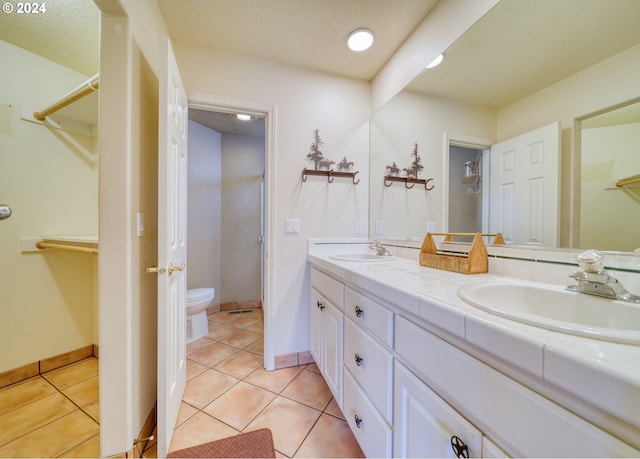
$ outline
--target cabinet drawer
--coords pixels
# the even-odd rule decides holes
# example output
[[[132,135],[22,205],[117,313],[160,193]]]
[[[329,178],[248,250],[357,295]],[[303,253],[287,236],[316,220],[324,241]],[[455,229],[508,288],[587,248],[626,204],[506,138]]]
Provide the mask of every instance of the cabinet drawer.
[[[337,307],[342,310],[343,308],[344,285],[337,280],[312,267],[311,272],[311,286],[324,296]]]
[[[468,418],[473,418],[479,428],[489,435],[496,431],[505,442],[504,448],[518,456],[533,457],[636,457],[640,452],[546,398],[522,385],[458,349],[404,318],[396,315],[395,320],[395,346],[399,358],[415,369],[415,373],[435,391],[446,392],[451,404]]]
[[[354,435],[366,457],[392,457],[392,432],[390,428],[378,413],[372,404],[348,370],[344,371],[344,407],[343,412],[348,423]]]
[[[351,319],[346,318],[345,323],[344,350],[344,361],[346,366],[377,409],[386,421],[391,423],[392,415],[392,397],[393,357],[386,349],[354,323]]]
[[[346,315],[353,319],[354,322],[370,331],[379,339],[391,349],[393,346],[393,314],[390,310],[364,295],[347,287],[345,290],[345,298],[344,305]]]

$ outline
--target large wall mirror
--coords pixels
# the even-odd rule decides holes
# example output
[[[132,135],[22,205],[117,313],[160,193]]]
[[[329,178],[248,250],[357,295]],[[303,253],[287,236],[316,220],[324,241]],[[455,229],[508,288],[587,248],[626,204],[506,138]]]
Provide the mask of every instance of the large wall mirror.
[[[490,176],[486,151],[494,144],[519,136],[552,123],[559,124],[557,240],[544,246],[632,251],[640,247],[640,185],[614,186],[619,180],[640,174],[640,103],[640,85],[636,82],[640,71],[640,3],[636,0],[540,0],[533,2],[502,0],[446,51],[442,65],[425,71],[379,110],[371,119],[370,237],[422,239],[427,231],[490,231],[488,217]],[[384,177],[396,166],[400,176],[414,163],[416,145],[422,167],[417,178],[430,179],[431,191],[417,184],[409,189],[403,182],[385,183]],[[479,179],[465,177],[469,165],[475,165]],[[457,180],[460,190],[449,189]],[[624,116],[609,115],[622,109]]]

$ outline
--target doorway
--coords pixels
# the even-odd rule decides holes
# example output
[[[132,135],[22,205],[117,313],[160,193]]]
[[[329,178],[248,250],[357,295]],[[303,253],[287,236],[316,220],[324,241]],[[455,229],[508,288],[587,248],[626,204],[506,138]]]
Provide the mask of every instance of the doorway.
[[[457,135],[444,134],[444,156],[443,161],[444,167],[443,176],[447,178],[448,184],[443,193],[443,203],[445,231],[451,232],[488,233],[488,217],[489,203],[488,195],[489,151],[491,143],[486,139]]]
[[[189,111],[188,202],[188,255],[190,270],[188,278],[188,288],[213,287],[216,293],[215,305],[220,305],[223,310],[243,310],[263,307],[265,286],[264,264],[265,254],[265,212],[267,200],[265,191],[266,141],[266,120],[264,115],[258,114],[247,115],[244,120],[238,118],[238,112],[219,111],[215,107],[195,108],[191,107]]]

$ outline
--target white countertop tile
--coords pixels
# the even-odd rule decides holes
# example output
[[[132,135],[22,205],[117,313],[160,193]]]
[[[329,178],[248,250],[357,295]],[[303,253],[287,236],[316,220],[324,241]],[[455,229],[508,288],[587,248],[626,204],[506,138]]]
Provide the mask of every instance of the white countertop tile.
[[[640,428],[640,346],[619,344],[568,335],[504,319],[480,310],[462,301],[457,295],[458,288],[469,283],[501,280],[520,282],[519,280],[494,274],[467,275],[423,267],[415,260],[399,258],[393,261],[370,263],[330,260],[327,254],[309,254],[308,261],[324,270],[342,278],[405,311],[493,355],[517,369],[522,370],[588,402]],[[521,260],[504,260],[512,262]]]

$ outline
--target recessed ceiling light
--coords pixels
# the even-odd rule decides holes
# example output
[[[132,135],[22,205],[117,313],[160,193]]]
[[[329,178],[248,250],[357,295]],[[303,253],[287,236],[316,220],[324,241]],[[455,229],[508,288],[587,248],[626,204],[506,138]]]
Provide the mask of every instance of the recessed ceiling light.
[[[439,65],[443,60],[443,54],[440,54],[427,65],[426,68],[429,69],[433,68]]]
[[[351,50],[358,52],[363,51],[367,49],[372,45],[374,40],[373,35],[371,31],[367,29],[358,29],[350,33],[348,40],[348,45]]]
[[[236,115],[238,120],[247,121],[251,120],[251,116],[246,114],[238,114]]]

